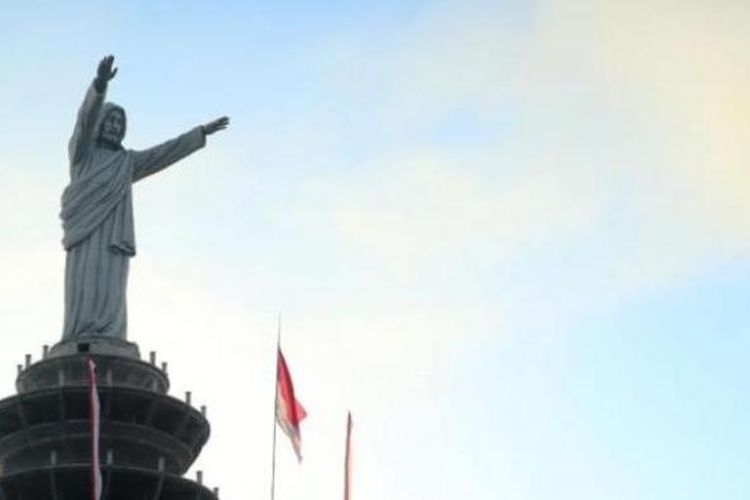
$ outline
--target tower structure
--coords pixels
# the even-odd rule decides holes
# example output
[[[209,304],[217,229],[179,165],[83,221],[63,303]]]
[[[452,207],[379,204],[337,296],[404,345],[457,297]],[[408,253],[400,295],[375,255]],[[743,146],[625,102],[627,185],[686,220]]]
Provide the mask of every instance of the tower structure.
[[[202,484],[202,472],[193,480],[183,477],[198,455],[211,433],[204,406],[197,410],[191,405],[189,392],[183,401],[168,395],[169,383],[165,364],[158,368],[153,352],[148,363],[141,359],[137,345],[125,341],[100,337],[85,341],[60,343],[49,349],[45,346],[41,360],[32,364],[30,355],[26,355],[25,365],[19,365],[16,383],[17,393],[0,401],[0,500],[81,500],[91,498],[92,436],[86,363],[90,356],[97,365],[97,382],[101,413],[100,439],[99,443],[103,500],[218,500],[218,489],[211,490]]]

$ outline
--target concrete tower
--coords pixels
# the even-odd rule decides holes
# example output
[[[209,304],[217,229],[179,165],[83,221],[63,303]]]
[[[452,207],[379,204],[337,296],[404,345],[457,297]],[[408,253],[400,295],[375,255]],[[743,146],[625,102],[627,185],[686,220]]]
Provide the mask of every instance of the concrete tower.
[[[182,477],[200,452],[211,432],[204,408],[198,409],[191,406],[189,392],[183,401],[168,395],[169,383],[165,364],[158,368],[153,352],[149,362],[142,361],[136,344],[111,339],[97,338],[89,342],[61,343],[50,349],[44,348],[42,359],[32,364],[28,354],[25,365],[20,365],[16,382],[17,394],[0,400],[0,500],[85,500],[90,498],[91,436],[88,404],[86,360],[90,355],[96,363],[101,413],[100,461],[103,484],[102,500],[217,500],[219,491],[202,486],[202,474],[198,473],[195,481]]]

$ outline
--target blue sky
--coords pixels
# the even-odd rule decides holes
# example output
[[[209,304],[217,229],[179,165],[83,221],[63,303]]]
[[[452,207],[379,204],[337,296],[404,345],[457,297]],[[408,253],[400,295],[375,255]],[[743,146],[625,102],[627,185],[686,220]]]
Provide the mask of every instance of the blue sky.
[[[206,149],[135,187],[137,254],[131,266],[129,338],[169,361],[174,396],[191,389],[196,404],[208,404],[213,436],[195,467],[228,498],[268,495],[276,314],[284,313],[284,349],[309,419],[303,424],[303,465],[297,466],[287,442],[279,446],[278,499],[340,495],[344,421],[349,408],[355,419],[354,499],[377,499],[745,499],[750,495],[747,369],[750,236],[750,72],[749,6],[743,1],[710,2],[541,0],[533,2],[193,2],[30,2],[6,6],[0,16],[0,260],[0,327],[4,335],[2,394],[11,394],[16,362],[58,339],[61,326],[63,257],[57,213],[67,174],[65,148],[78,104],[101,56],[112,52],[120,69],[108,96],[128,111],[127,147],[142,148],[223,114],[231,115],[231,129],[210,138]]]

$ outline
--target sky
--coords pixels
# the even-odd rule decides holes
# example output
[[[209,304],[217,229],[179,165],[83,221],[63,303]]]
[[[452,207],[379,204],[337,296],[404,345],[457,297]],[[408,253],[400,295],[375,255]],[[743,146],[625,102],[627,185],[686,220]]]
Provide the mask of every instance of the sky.
[[[622,499],[740,500],[750,497],[750,392],[748,299],[750,288],[750,4],[744,1],[668,0],[277,2],[187,1],[31,1],[4,4],[0,19],[0,394],[12,395],[17,362],[61,338],[64,253],[60,244],[59,197],[68,181],[66,146],[79,104],[102,56],[114,53],[119,70],[107,96],[128,111],[127,148],[145,148],[226,113],[232,120],[228,130],[210,137],[206,148],[133,188],[138,254],[130,264],[128,338],[169,363],[173,397],[192,390],[194,405],[206,404],[213,434],[194,466],[224,499],[269,497],[277,316],[282,314],[282,346],[308,417],[302,424],[302,464],[282,437],[278,443],[277,500],[341,496],[346,412],[353,412],[353,499],[591,500]]]

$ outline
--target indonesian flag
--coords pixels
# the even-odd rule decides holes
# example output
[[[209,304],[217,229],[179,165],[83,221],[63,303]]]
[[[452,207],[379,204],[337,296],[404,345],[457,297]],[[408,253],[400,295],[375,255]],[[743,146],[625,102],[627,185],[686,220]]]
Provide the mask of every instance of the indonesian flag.
[[[351,460],[352,462],[351,453],[351,433],[353,425],[352,422],[351,412],[349,411],[347,419],[347,426],[345,450],[344,475],[344,500],[350,500],[351,490]]]
[[[100,500],[102,489],[102,478],[100,469],[99,452],[100,430],[100,403],[96,383],[96,366],[93,358],[87,358],[87,371],[89,398],[89,414],[91,441],[91,451],[92,455],[90,481],[91,500]]]
[[[296,400],[292,380],[284,357],[279,347],[277,358],[277,373],[276,396],[276,421],[281,428],[290,439],[299,462],[302,460],[301,453],[301,438],[299,424],[307,415],[301,404]]]

